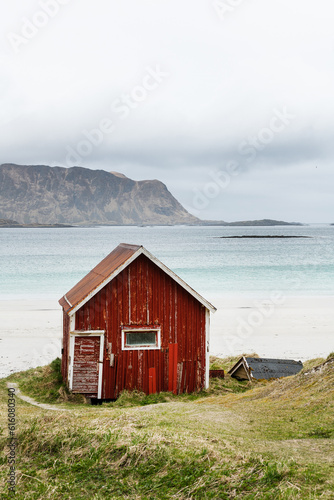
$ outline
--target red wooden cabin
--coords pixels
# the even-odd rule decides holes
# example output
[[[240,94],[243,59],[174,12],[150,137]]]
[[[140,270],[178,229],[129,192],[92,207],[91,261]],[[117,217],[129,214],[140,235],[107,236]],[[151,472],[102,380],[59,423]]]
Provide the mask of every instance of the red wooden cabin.
[[[169,391],[176,393],[197,391],[209,385],[209,336],[210,314],[215,308],[142,246],[120,244],[65,295],[58,301],[63,309],[63,341],[62,374],[72,392],[84,394],[87,398],[116,399],[122,390],[138,389],[146,393]]]

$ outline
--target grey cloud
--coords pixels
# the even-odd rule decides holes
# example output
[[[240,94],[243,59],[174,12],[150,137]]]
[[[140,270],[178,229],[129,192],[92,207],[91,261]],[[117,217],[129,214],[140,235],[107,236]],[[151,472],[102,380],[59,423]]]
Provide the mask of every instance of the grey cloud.
[[[195,211],[194,195],[213,182],[212,172],[224,172],[229,161],[238,162],[238,175],[230,179],[199,213],[201,217],[227,220],[266,217],[321,221],[331,220],[334,202],[327,194],[334,182],[332,165],[334,117],[332,91],[334,84],[332,15],[334,10],[331,0],[325,0],[317,7],[309,0],[282,1],[276,4],[265,0],[240,3],[222,21],[210,2],[159,0],[145,2],[100,0],[97,7],[87,0],[70,1],[15,54],[8,40],[8,33],[22,30],[22,16],[32,19],[41,3],[21,1],[5,5],[0,22],[3,37],[0,44],[1,88],[0,150],[3,162],[65,165],[69,148],[77,153],[78,163],[86,167],[119,170],[136,179],[152,177],[163,180],[176,197],[191,210]],[[169,75],[153,89],[151,79],[149,91],[144,85],[147,68],[158,66]],[[274,118],[276,109],[292,113],[295,117],[283,130]],[[113,133],[94,133],[106,118],[113,122]],[[85,147],[89,154],[79,155],[80,143],[89,140],[92,144]],[[115,101],[127,107],[122,114],[112,106]],[[312,168],[320,169],[316,178]],[[255,138],[257,146],[248,143]]]

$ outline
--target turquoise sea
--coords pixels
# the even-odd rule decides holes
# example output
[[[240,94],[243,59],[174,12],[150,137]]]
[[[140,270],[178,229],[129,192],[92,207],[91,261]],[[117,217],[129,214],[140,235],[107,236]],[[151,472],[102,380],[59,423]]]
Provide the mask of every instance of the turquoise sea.
[[[334,226],[320,224],[305,226],[248,227],[197,227],[181,226],[159,227],[100,227],[5,229],[0,229],[0,299],[33,299],[37,298],[58,299],[114,248],[121,242],[140,244],[144,246],[208,300],[226,296],[252,296],[265,297],[273,291],[279,291],[292,296],[334,295]],[[310,236],[306,239],[222,239],[218,237],[234,235],[287,235]]]

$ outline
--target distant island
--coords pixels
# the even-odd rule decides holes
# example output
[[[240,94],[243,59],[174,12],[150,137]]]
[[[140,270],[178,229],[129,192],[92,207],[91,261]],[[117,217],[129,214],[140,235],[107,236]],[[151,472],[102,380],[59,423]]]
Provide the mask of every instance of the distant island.
[[[288,222],[269,219],[261,219],[263,220],[242,221],[233,222],[229,223],[226,223],[227,226],[303,226],[303,224],[296,222]]]
[[[189,213],[174,197],[160,180],[149,180],[135,181],[118,172],[110,172],[79,167],[64,168],[41,165],[19,165],[6,163],[0,166],[0,228],[37,227],[58,227],[108,225],[126,225],[133,226],[162,225],[225,226],[280,226],[303,225],[299,223],[292,223],[268,219],[248,221],[227,222],[220,220],[202,220]]]
[[[295,235],[243,235],[237,236],[233,235],[235,236],[221,236],[216,238],[225,239],[245,238],[252,238],[250,239],[257,238],[305,238],[313,238],[309,236]]]
[[[74,226],[63,224],[40,224],[36,223],[26,224],[21,224],[16,221],[12,220],[4,219],[0,219],[0,228],[26,228],[24,227],[31,228],[67,228],[72,227]]]

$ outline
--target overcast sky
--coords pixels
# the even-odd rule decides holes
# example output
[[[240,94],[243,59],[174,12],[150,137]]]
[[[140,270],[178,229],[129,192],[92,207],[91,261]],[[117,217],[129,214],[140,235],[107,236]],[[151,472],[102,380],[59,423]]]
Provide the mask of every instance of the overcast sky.
[[[1,106],[0,163],[39,164],[66,166],[78,165],[120,172],[136,180],[156,178],[166,183],[173,195],[192,213],[203,219],[238,220],[267,218],[306,222],[334,222],[334,175],[333,164],[334,142],[334,5],[332,0],[140,0],[18,0],[3,3],[1,10],[1,60],[0,74]]]

